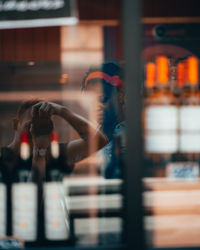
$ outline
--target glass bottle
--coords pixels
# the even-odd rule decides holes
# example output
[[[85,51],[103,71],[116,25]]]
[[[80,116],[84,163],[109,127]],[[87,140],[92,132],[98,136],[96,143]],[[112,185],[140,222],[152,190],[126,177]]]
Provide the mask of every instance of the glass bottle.
[[[69,237],[69,223],[67,210],[64,197],[64,192],[62,180],[63,174],[61,170],[62,168],[62,157],[60,157],[60,153],[58,141],[58,137],[57,133],[53,130],[51,137],[51,141],[50,150],[51,154],[46,167],[46,173],[44,187],[44,224],[45,240],[47,245],[63,245],[67,244],[67,241]]]
[[[154,91],[155,85],[155,78],[156,70],[156,66],[154,62],[148,62],[145,67],[145,91],[144,95],[145,97],[149,95]]]
[[[145,98],[144,119],[144,141],[146,164],[146,170],[147,176],[166,177],[166,166],[169,162],[174,160],[178,147],[178,136],[177,132],[178,122],[178,115],[177,100],[173,94],[170,90],[169,73],[169,66],[167,57],[163,56],[156,57],[156,84],[154,92]]]
[[[176,93],[175,93],[177,97],[181,97],[180,96],[182,93],[183,87],[185,83],[185,62],[183,61],[179,62],[178,62],[176,66],[176,77],[177,81],[176,88]]]
[[[32,164],[28,134],[25,132],[21,134],[20,153],[20,158],[18,162],[18,165],[14,174],[14,182],[12,185],[12,230],[13,236],[21,238],[25,241],[25,246],[31,246],[36,244],[37,240],[37,185],[33,182],[32,171]]]
[[[200,94],[198,86],[199,78],[198,74],[199,66],[197,57],[192,56],[187,59],[186,64],[186,81],[183,87],[182,93],[180,97],[180,133],[179,142],[180,160],[187,161],[199,161],[200,149]]]

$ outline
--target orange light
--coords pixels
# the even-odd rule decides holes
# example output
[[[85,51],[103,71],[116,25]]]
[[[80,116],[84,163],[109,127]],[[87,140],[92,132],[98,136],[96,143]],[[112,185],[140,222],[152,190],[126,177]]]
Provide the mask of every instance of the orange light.
[[[157,82],[161,84],[167,84],[169,79],[169,68],[168,61],[167,57],[163,56],[159,56],[159,58],[158,56],[156,60],[157,72]]]
[[[68,78],[68,74],[62,74],[59,80],[60,84],[64,84],[63,85],[67,83]]]
[[[34,66],[35,64],[35,62],[34,61],[30,61],[26,64],[29,66]]]
[[[151,62],[150,62],[146,64],[146,86],[149,88],[153,88],[155,84],[155,79],[156,67],[155,63]]]
[[[62,78],[67,79],[68,78],[68,74],[62,74]]]
[[[184,85],[185,81],[185,63],[183,62],[179,62],[177,65],[177,78],[178,86],[180,87]]]
[[[187,82],[191,84],[195,84],[194,85],[198,84],[198,61],[197,57],[193,56],[192,56],[187,59]]]

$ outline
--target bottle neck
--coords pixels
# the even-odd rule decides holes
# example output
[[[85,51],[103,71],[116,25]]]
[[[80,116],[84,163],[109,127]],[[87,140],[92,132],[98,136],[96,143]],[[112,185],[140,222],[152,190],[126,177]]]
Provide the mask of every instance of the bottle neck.
[[[145,92],[145,96],[147,96],[151,94],[152,94],[155,89],[155,87],[147,87],[146,85],[144,92]]]
[[[62,181],[62,177],[63,177],[61,172],[60,170],[55,168],[51,168],[51,167],[50,165],[47,169],[46,174],[46,181],[51,182],[58,182]],[[53,165],[52,167],[54,167]]]
[[[192,84],[188,82],[184,84],[186,85],[183,86],[183,89],[193,91],[197,91],[198,89],[198,84]]]
[[[32,182],[33,180],[32,172],[30,170],[26,169],[21,169],[23,170],[19,170],[18,175],[18,181],[21,182]]]
[[[156,85],[156,89],[161,90],[161,91],[164,90],[170,90],[170,84],[168,83],[161,83],[157,82]]]

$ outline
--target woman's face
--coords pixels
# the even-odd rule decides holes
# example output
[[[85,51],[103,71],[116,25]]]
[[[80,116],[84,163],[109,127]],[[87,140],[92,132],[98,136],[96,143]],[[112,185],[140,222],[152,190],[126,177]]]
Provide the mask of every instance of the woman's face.
[[[89,84],[87,87],[87,91],[96,94],[97,98],[96,112],[97,118],[98,123],[102,123],[103,119],[104,112],[105,110],[105,106],[107,106],[103,103],[104,95],[102,85],[102,83],[101,82],[97,82],[94,84]]]

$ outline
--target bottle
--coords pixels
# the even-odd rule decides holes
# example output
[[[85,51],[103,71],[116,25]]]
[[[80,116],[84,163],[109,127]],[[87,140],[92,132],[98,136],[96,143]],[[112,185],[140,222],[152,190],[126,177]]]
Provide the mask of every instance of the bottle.
[[[6,231],[5,235],[11,237],[12,235],[12,211],[11,192],[14,175],[15,170],[18,163],[19,157],[19,156],[14,153],[10,148],[6,147],[2,147],[0,151],[0,177],[1,181],[0,182],[1,186],[1,190],[0,195],[2,200],[6,199],[5,200],[6,204],[3,203],[3,201],[0,201],[0,206],[1,212],[2,224],[1,222],[2,231],[6,224]],[[5,221],[5,225],[3,225],[3,217],[5,216]],[[4,215],[3,216],[4,210],[5,209],[5,215]],[[12,244],[10,240],[10,242],[10,247]]]
[[[32,171],[32,165],[31,158],[29,140],[27,132],[23,132],[21,136],[20,153],[20,159],[19,159],[15,174],[14,182],[12,185],[12,232],[13,236],[21,238],[25,241],[25,246],[31,246],[36,244],[37,240],[37,185],[33,182]]]
[[[180,61],[182,62],[178,62],[176,68],[176,77],[177,81],[176,88],[176,93],[175,93],[177,97],[181,97],[180,96],[182,92],[183,87],[185,83],[185,65],[184,61]]]
[[[58,141],[58,137],[57,133],[53,130],[51,137],[51,143],[50,148],[51,156],[46,166],[46,176],[44,186],[44,230],[46,245],[56,245],[56,246],[65,244],[69,237],[69,223],[67,211],[65,203],[63,186],[62,181],[62,166]]]
[[[156,66],[154,62],[148,62],[145,67],[145,97],[151,94],[154,90],[155,86]]]
[[[187,59],[186,64],[186,81],[184,85],[182,93],[180,97],[180,134],[179,141],[180,161],[186,161],[195,162],[199,161],[200,151],[200,93],[198,87],[199,78],[198,73],[198,59],[194,56],[192,56]]]
[[[43,171],[39,171],[42,170],[37,166],[33,166],[34,180],[37,186],[37,222],[38,220],[37,227],[37,246],[44,247],[46,244],[44,232],[44,190],[43,186],[45,177],[45,173]],[[53,123],[49,116],[44,116],[40,117],[37,113],[32,119],[31,123],[32,125],[32,134],[34,137],[47,136],[51,135],[51,133],[53,129]],[[42,148],[40,149],[33,149],[33,157],[38,156],[40,156],[45,157],[45,161],[46,159],[46,149]]]
[[[7,193],[5,180],[4,175],[3,163],[0,156],[0,238],[3,237],[5,237],[7,233],[7,224],[6,220],[7,216],[7,211],[6,207],[7,207],[6,195]]]
[[[177,100],[173,94],[170,90],[169,74],[169,70],[168,59],[164,56],[160,56],[156,58],[156,84],[155,89],[152,94],[148,95],[145,99],[144,106],[144,135],[145,159],[146,161],[145,176],[166,177],[166,166],[169,162],[173,160],[177,152],[178,146],[178,136],[177,132],[178,124],[178,115]]]
[[[155,62],[148,62],[145,66],[145,80],[144,85],[145,87],[144,92],[144,96],[145,100],[146,100],[148,96],[153,94],[153,92],[155,89],[156,71],[156,66]],[[151,155],[146,154],[145,157],[144,162],[145,160],[145,165],[149,167],[147,168],[145,168],[144,171],[144,176],[151,176],[152,174],[152,161],[151,157],[148,157]],[[145,115],[145,110],[143,110],[143,118]],[[143,132],[145,129],[144,124],[144,120],[143,123]],[[143,139],[145,139],[144,137]]]
[[[176,97],[177,88],[176,73],[177,68],[176,70],[175,58],[171,56],[168,57],[169,65],[169,78],[170,86],[170,90]]]

